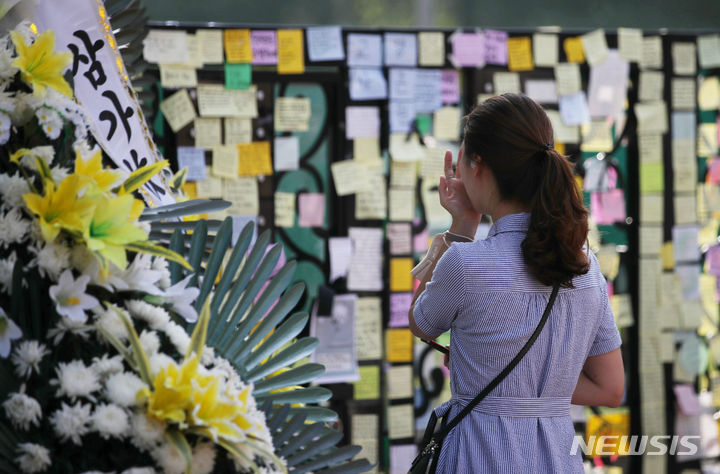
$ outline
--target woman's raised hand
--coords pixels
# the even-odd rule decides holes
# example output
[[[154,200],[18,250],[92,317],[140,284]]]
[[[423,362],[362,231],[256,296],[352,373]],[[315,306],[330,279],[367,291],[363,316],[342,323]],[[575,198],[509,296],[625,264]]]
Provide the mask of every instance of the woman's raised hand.
[[[444,160],[444,176],[440,177],[439,190],[440,203],[451,215],[453,219],[453,224],[450,230],[472,238],[482,216],[473,207],[461,178],[454,175],[452,167],[452,153],[447,150]],[[460,156],[462,156],[462,147],[460,151]]]

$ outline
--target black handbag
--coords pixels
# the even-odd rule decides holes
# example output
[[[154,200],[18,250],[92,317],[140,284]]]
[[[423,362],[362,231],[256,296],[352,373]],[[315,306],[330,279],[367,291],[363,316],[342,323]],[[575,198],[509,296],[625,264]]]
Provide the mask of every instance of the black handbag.
[[[513,360],[470,402],[465,406],[461,412],[450,421],[446,423],[446,417],[443,417],[440,430],[435,434],[435,429],[438,418],[433,410],[427,425],[422,441],[423,448],[412,462],[409,474],[420,474],[435,473],[443,441],[449,432],[485,398],[488,394],[502,382],[516,366],[526,354],[535,342],[544,327],[559,290],[559,286],[555,285],[543,314],[534,332]]]

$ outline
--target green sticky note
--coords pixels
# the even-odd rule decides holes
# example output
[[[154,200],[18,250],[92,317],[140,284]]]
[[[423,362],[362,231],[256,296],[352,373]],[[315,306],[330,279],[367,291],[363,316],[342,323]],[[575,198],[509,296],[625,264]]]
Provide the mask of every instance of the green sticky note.
[[[250,63],[225,63],[225,87],[228,89],[248,89],[251,83],[252,69]]]
[[[431,132],[432,128],[431,115],[425,114],[417,115],[416,120],[418,132],[423,136],[424,136]]]
[[[359,368],[360,381],[352,382],[354,385],[354,399],[359,400],[367,400],[378,399],[380,396],[380,373],[379,366],[375,365],[368,366],[360,366]]]
[[[648,193],[662,193],[664,190],[664,170],[662,162],[652,162],[648,163],[640,163],[640,190],[641,194]]]

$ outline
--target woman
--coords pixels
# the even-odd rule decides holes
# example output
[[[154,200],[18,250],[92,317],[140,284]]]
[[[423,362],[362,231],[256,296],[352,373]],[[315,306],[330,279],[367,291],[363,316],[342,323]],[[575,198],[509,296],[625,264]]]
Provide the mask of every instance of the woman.
[[[513,359],[536,328],[555,284],[561,287],[546,324],[535,344],[503,382],[446,436],[440,455],[437,472],[468,473],[583,473],[581,454],[570,455],[575,432],[569,414],[569,404],[619,406],[624,393],[624,372],[620,349],[621,342],[609,304],[606,285],[594,255],[585,248],[588,229],[587,216],[568,161],[553,148],[553,130],[544,109],[525,95],[505,94],[486,100],[466,117],[464,141],[453,177],[451,153],[445,155],[445,176],[440,178],[440,201],[453,217],[449,232],[438,236],[441,257],[419,286],[409,314],[410,328],[417,337],[430,340],[451,329],[449,365],[452,399],[436,410],[451,419]],[[483,213],[492,216],[494,223],[486,240],[472,241]]]

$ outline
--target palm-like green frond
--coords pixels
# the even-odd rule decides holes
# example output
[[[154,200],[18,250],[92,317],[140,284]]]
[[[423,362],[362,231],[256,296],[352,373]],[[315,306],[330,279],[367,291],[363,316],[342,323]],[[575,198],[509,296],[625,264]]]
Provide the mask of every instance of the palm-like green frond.
[[[319,342],[314,337],[297,338],[308,323],[309,315],[304,312],[291,313],[302,297],[305,286],[302,282],[292,283],[297,264],[291,260],[277,270],[282,251],[279,245],[270,249],[270,230],[261,233],[252,247],[253,223],[247,224],[231,248],[232,220],[227,218],[221,223],[215,221],[177,222],[165,220],[213,210],[218,201],[194,200],[149,210],[141,218],[152,223],[152,233],[161,234],[171,249],[183,255],[194,269],[191,284],[200,287],[200,292],[195,304],[198,310],[209,300],[211,316],[207,332],[207,344],[231,363],[246,382],[254,384],[254,397],[267,414],[268,426],[272,432],[277,454],[285,458],[291,471],[297,473],[329,469],[333,472],[363,472],[373,467],[365,460],[351,460],[361,449],[356,446],[336,447],[343,437],[342,433],[328,427],[327,423],[338,418],[333,410],[315,405],[327,401],[332,393],[324,387],[305,386],[324,373],[324,365],[305,362]],[[170,268],[173,284],[188,275],[179,265],[171,264]]]

